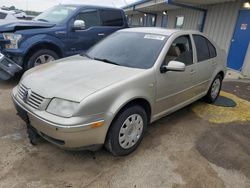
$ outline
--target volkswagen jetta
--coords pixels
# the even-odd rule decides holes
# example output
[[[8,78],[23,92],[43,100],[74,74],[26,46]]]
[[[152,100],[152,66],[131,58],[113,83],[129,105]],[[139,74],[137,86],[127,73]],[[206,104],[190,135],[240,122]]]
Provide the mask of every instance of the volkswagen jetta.
[[[18,86],[13,89],[12,97],[18,113],[27,124],[29,135],[31,142],[35,142],[34,134],[38,134],[50,142],[66,149],[88,149],[95,150],[104,145],[114,155],[125,155],[134,151],[140,143],[149,124],[203,97],[209,104],[216,100],[220,91],[226,68],[226,57],[225,52],[219,49],[217,45],[201,33],[196,31],[188,31],[170,30],[155,28],[132,28],[118,31],[92,47],[87,53],[70,57],[36,67],[26,72],[23,76]]]

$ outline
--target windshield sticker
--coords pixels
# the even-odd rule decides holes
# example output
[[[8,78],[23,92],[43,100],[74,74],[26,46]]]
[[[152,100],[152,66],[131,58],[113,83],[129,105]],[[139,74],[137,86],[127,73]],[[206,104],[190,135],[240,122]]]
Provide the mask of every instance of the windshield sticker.
[[[146,39],[150,39],[163,41],[165,38],[164,36],[158,35],[152,35],[148,34],[143,37]]]

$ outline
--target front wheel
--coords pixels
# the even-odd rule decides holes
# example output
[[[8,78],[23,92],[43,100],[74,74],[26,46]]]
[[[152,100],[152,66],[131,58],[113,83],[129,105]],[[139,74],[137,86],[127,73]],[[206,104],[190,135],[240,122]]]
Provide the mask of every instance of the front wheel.
[[[27,64],[25,68],[27,70],[34,67],[38,66],[42,64],[49,63],[47,62],[53,61],[60,58],[59,57],[54,51],[46,49],[42,49],[40,50],[39,50],[29,57],[28,60]]]
[[[147,125],[148,120],[147,119],[147,115],[144,109],[140,106],[135,105],[137,106],[132,106],[127,108],[117,115],[109,130],[105,144],[106,149],[116,156],[122,156],[127,155],[131,153],[137,148],[141,141],[144,135]]]
[[[213,81],[207,94],[204,99],[205,99],[206,102],[210,103],[214,103],[218,97],[222,86],[222,79],[221,75],[217,75]]]

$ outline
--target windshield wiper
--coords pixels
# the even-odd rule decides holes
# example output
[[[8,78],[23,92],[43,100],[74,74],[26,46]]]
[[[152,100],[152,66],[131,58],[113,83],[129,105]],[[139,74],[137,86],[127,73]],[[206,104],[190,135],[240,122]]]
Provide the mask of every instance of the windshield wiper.
[[[95,60],[100,61],[111,64],[120,66],[121,65],[117,63],[107,59],[103,58],[104,59],[100,58],[92,58]]]
[[[37,19],[37,21],[50,22],[48,20],[44,19]]]

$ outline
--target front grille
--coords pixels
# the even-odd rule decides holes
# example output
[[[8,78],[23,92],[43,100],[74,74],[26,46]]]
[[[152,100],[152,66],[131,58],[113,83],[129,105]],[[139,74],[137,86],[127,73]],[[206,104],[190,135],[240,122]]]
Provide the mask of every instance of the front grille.
[[[36,109],[39,109],[40,106],[43,102],[45,98],[40,95],[39,95],[26,87],[24,85],[20,84],[18,93],[18,97],[24,102],[28,104],[30,106]]]

